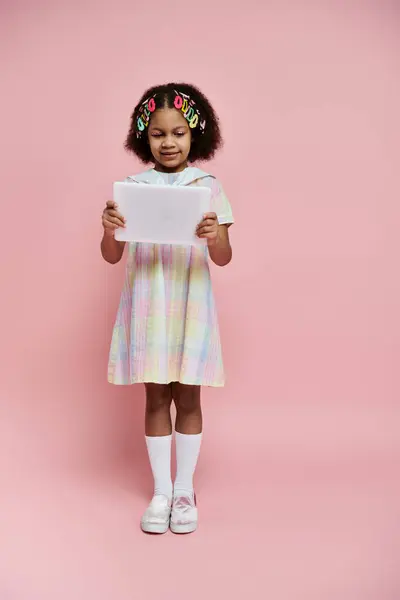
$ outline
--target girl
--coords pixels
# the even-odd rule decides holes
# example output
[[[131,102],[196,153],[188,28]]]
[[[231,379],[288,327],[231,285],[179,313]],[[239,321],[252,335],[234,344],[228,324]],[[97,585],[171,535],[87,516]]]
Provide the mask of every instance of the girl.
[[[217,117],[210,103],[198,89],[190,85],[173,83],[152,88],[145,93],[133,112],[125,147],[147,164],[153,162],[154,168],[126,179],[133,183],[210,186],[212,193],[212,209],[198,225],[196,234],[208,241],[204,247],[129,243],[125,281],[113,333],[109,360],[108,381],[114,384],[144,383],[146,392],[145,430],[147,447],[154,480],[154,496],[141,521],[142,531],[154,533],[165,533],[169,527],[176,533],[187,533],[197,530],[198,514],[193,486],[193,478],[202,440],[202,414],[200,402],[200,386],[224,386],[224,375],[216,310],[210,280],[208,257],[217,265],[224,266],[231,262],[232,252],[227,228],[233,223],[231,207],[220,184],[214,177],[199,169],[188,165],[198,160],[210,160],[222,142]],[[114,202],[107,202],[102,218],[104,234],[101,244],[102,257],[113,265],[121,259],[125,243],[114,240],[115,229],[124,226],[124,220]],[[171,458],[172,426],[170,410],[172,401],[176,404],[176,438],[177,472],[174,485],[171,478]]]

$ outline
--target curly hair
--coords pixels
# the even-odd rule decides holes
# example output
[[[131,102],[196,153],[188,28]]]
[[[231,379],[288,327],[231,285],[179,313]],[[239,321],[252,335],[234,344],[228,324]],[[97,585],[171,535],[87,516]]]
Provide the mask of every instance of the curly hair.
[[[186,83],[168,83],[168,84],[152,87],[145,92],[132,113],[130,128],[124,145],[126,150],[132,152],[146,165],[154,161],[150,148],[147,130],[143,136],[137,137],[137,121],[139,114],[139,110],[145,100],[154,96],[156,109],[167,107],[174,108],[175,90],[189,96],[195,103],[200,112],[202,118],[206,121],[205,129],[203,133],[198,128],[192,129],[192,144],[188,159],[190,163],[200,160],[210,160],[222,145],[222,140],[218,117],[209,101],[197,87]]]

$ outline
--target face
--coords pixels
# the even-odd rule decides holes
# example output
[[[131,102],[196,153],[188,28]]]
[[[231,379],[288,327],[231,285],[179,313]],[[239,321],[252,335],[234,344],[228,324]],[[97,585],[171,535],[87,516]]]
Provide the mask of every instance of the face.
[[[157,170],[165,172],[179,172],[186,168],[188,157],[190,151],[192,138],[191,132],[188,124],[182,113],[173,108],[163,108],[155,111],[151,118],[148,132],[150,148],[155,161],[155,165]]]

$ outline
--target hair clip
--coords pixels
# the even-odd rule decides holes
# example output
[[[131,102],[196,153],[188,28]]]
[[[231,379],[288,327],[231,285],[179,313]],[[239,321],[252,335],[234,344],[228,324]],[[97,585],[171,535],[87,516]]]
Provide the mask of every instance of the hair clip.
[[[151,115],[156,109],[156,105],[155,101],[156,93],[155,95],[145,100],[139,108],[139,112],[136,123],[137,129],[137,137],[140,137],[143,131],[148,127],[150,120]]]
[[[195,101],[190,98],[190,96],[178,91],[174,90],[176,95],[174,102],[174,107],[183,113],[183,115],[188,122],[191,129],[193,129],[199,126],[201,133],[204,133],[206,122],[206,120],[201,118],[201,114],[199,110],[196,105]]]

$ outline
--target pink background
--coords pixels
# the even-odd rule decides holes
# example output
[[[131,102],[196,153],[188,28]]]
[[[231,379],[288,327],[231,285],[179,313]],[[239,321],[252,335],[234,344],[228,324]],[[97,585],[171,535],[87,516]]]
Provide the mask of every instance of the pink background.
[[[359,2],[248,1],[239,7],[230,2],[89,2],[2,0],[0,21],[2,95],[1,132],[2,271],[1,275],[0,586],[0,600],[105,600],[269,597],[274,600],[397,600],[400,596],[399,488],[400,218],[399,202],[400,6],[394,1]],[[143,392],[140,387],[116,388],[105,383],[108,348],[124,267],[109,267],[100,258],[101,212],[115,181],[140,168],[122,148],[132,108],[146,86],[172,79],[191,80],[205,90],[221,115],[227,146],[210,168],[222,181],[234,207],[237,223],[232,230],[234,264],[214,272],[229,382],[225,390],[204,392],[205,441],[196,480],[202,520],[198,533],[189,537],[145,537],[137,522],[152,490],[143,437]]]

